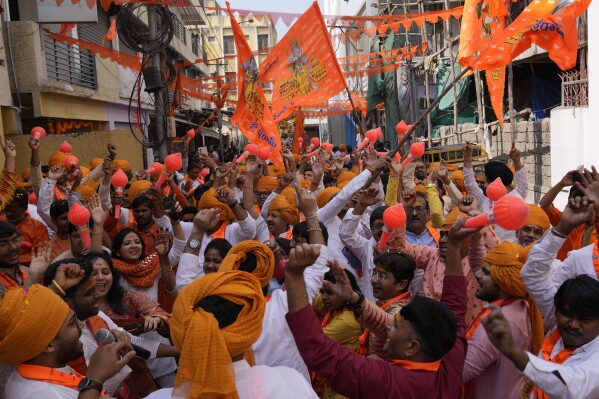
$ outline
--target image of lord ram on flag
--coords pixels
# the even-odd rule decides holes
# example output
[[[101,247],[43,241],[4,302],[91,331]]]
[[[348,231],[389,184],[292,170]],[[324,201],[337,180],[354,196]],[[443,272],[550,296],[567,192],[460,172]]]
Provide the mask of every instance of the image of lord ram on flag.
[[[330,38],[317,2],[314,2],[310,8],[301,16],[273,49],[270,54],[260,65],[260,79],[264,82],[274,82],[271,106],[273,116],[276,122],[280,121],[293,113],[295,108],[325,103],[346,88],[345,78],[340,68],[332,46]]]

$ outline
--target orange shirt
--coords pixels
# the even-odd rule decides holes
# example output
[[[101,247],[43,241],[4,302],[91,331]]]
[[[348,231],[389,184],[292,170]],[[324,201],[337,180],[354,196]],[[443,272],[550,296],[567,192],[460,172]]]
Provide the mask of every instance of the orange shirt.
[[[587,245],[597,242],[595,231],[590,236],[590,240],[588,244],[582,242],[584,234],[588,226],[583,224],[573,229],[558,252],[557,257],[562,262],[567,256],[570,251],[579,249]],[[544,210],[550,220],[551,226],[557,226],[563,213],[552,204],[550,210]]]
[[[62,239],[56,234],[50,241],[50,245],[52,246],[51,258],[52,260],[56,258],[56,257],[64,252],[69,251],[71,248],[70,243],[70,239],[68,238],[64,240]]]

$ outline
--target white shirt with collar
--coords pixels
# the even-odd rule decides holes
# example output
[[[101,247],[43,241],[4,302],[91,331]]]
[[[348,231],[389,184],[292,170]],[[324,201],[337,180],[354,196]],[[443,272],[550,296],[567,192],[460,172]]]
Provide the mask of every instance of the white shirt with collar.
[[[79,394],[78,390],[58,385],[43,381],[29,379],[21,377],[17,371],[14,371],[7,381],[4,392],[3,398],[8,399],[77,399]],[[54,369],[69,374],[73,374],[73,369],[66,365],[65,367]]]
[[[179,265],[176,277],[176,286],[179,291],[196,279],[204,275],[203,269],[204,257],[204,253],[207,245],[212,239],[212,235],[203,234],[199,255],[184,253],[180,255]],[[229,224],[225,230],[225,238],[232,246],[242,241],[255,239],[256,231],[256,222],[248,213],[245,219]],[[188,240],[193,227],[193,222],[180,222],[186,237]]]
[[[240,399],[256,399],[277,398],[300,399],[319,398],[312,389],[311,385],[294,370],[286,367],[271,367],[256,365],[258,366],[250,367],[246,360],[240,360],[233,363],[235,378],[235,383]],[[158,390],[145,398],[152,399],[187,398],[187,395],[173,395],[172,388]]]
[[[528,352],[529,361],[523,373],[537,386],[552,398],[576,399],[583,398],[599,398],[599,336],[594,340],[576,349],[566,361],[560,365],[545,360]],[[552,275],[562,268],[563,264],[553,271],[553,262],[564,239],[555,236],[550,229],[530,250],[527,261],[521,271],[521,276],[528,291],[543,316],[548,330],[553,331],[557,326],[555,314],[554,298],[559,286],[555,284]],[[561,337],[551,353],[551,357],[565,348]],[[582,271],[586,270],[579,261],[571,270]],[[596,277],[591,259],[589,259],[590,268],[593,272],[592,276]],[[577,252],[584,254],[585,247]],[[555,373],[559,373],[561,380]],[[563,272],[563,276],[569,275]]]
[[[305,377],[307,382],[311,380],[307,367],[302,359],[286,320],[285,316],[288,312],[287,292],[277,288],[272,294],[270,299],[266,304],[266,308],[262,326],[262,334],[253,346],[256,365],[275,366],[286,366],[296,370]],[[313,265],[304,270],[304,279],[310,304],[322,287],[325,273],[329,270],[326,264],[329,259],[326,246],[319,245],[321,254]]]

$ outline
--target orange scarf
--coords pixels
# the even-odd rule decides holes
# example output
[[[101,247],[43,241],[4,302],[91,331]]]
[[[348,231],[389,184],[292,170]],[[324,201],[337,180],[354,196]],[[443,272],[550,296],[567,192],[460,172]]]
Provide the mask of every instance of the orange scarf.
[[[73,370],[73,374],[68,373],[47,367],[25,364],[21,364],[17,366],[17,371],[21,377],[32,380],[36,380],[66,387],[74,390],[78,390],[78,385],[84,377],[84,376]],[[103,390],[100,396],[109,397]]]
[[[571,355],[576,348],[566,348],[557,353],[554,357],[551,357],[551,354],[556,344],[560,340],[561,336],[557,328],[544,339],[541,350],[541,354],[544,360],[557,364],[563,364]],[[548,399],[549,396],[535,386],[533,399]]]
[[[289,240],[292,238],[292,231],[290,228],[286,233],[285,237],[288,241]],[[273,235],[269,231],[269,238],[270,240],[274,240],[275,239]]]
[[[227,221],[223,221],[221,224],[221,225],[217,231],[212,234],[212,239],[215,239],[220,238],[225,239],[225,234],[228,223]]]
[[[362,356],[366,356],[368,348],[368,343],[370,331],[369,329],[365,329],[363,334],[359,337],[359,346],[357,350],[357,353]],[[409,300],[411,297],[410,290],[404,293],[389,300],[382,305],[381,309],[385,310],[389,306],[401,300]]]
[[[339,315],[343,313],[346,309],[344,307],[343,309],[339,311],[333,312],[330,311],[326,313],[321,324],[321,328],[323,329],[334,319]]]
[[[55,184],[54,191],[54,196],[56,201],[59,200],[66,200],[67,198],[67,197],[64,192],[64,191],[60,186],[56,185]]]
[[[20,288],[21,287],[18,282],[14,280],[8,275],[4,273],[0,272],[0,283],[2,284],[8,289]],[[23,284],[27,279],[27,274],[20,268],[22,267],[18,267],[17,271],[17,275],[19,275],[20,273],[21,280]]]
[[[441,360],[439,360],[432,362],[420,363],[422,362],[415,362],[404,360],[399,360],[395,359],[390,362],[392,364],[403,368],[409,370],[422,371],[437,372],[439,369],[441,364]]]
[[[487,316],[493,310],[490,308],[486,308],[479,313],[467,331],[465,336],[466,340],[470,340],[473,335],[475,331],[481,323],[481,318]],[[517,298],[506,298],[504,299],[497,300],[491,303],[500,307],[505,306],[517,300]]]
[[[124,261],[113,258],[113,264],[116,269],[119,270],[126,280],[134,287],[143,289],[152,287],[154,285],[156,278],[160,272],[160,261],[157,253],[153,253],[141,261],[134,265],[128,263]]]

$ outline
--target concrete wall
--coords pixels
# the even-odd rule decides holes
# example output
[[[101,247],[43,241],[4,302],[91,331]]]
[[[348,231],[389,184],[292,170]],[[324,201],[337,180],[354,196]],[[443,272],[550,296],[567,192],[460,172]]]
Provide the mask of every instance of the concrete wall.
[[[12,102],[11,93],[8,89],[10,87],[9,72],[8,65],[9,67],[9,56],[8,49],[6,48],[4,39],[2,34],[0,34],[0,60],[4,62],[0,66],[0,89],[0,106],[12,106]],[[5,24],[0,17],[0,32]]]
[[[516,138],[516,146],[522,153],[522,158],[527,174],[529,186],[527,201],[537,203],[540,199],[551,187],[552,168],[551,155],[551,134],[553,123],[552,119],[548,118],[540,121],[532,122],[523,121],[516,124],[517,133]],[[509,152],[511,148],[511,132],[509,123],[505,123],[502,133],[498,126],[494,128],[492,147],[490,158],[507,162]],[[461,144],[468,141],[483,145],[482,137],[475,133],[476,124],[464,124],[458,126],[458,133],[453,136],[453,127],[441,127],[441,136],[452,136],[447,138],[445,144]]]
[[[118,153],[117,158],[129,161],[133,170],[140,170],[144,168],[143,163],[143,153],[141,144],[135,140],[129,131],[119,130],[115,130],[110,132],[98,132],[86,133],[78,135],[60,135],[52,136],[48,135],[43,141],[40,150],[40,157],[42,165],[47,163],[49,158],[59,147],[62,142],[66,140],[73,146],[73,155],[77,156],[82,166],[86,166],[91,159],[97,157],[105,157],[108,153],[106,147],[109,141],[116,145]],[[17,149],[17,171],[21,171],[29,166],[30,156],[30,151],[28,145],[29,135],[14,135],[6,137],[15,142]]]

